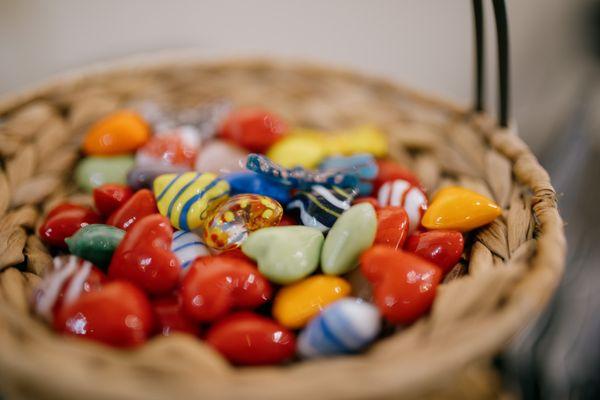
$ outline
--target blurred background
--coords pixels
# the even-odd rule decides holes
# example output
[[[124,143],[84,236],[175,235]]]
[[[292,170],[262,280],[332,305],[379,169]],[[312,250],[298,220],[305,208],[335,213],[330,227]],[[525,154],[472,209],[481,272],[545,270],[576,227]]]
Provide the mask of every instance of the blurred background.
[[[185,49],[206,58],[252,55],[305,59],[344,66],[379,75],[468,104],[471,100],[473,88],[473,46],[471,1],[467,0],[256,0],[252,1],[212,0],[131,1],[119,0],[87,1],[77,0],[0,0],[0,96],[35,84],[53,75],[90,64],[155,51]],[[507,0],[511,43],[512,101],[513,116],[520,133],[531,146],[553,177],[553,182],[561,196],[561,210],[567,224],[570,250],[567,272],[560,289],[547,313],[527,329],[498,361],[506,385],[516,396],[526,398],[599,398],[600,320],[594,312],[600,308],[600,251],[596,245],[600,223],[598,178],[600,170],[600,2],[596,0]],[[495,31],[490,4],[486,3],[488,90],[490,110],[495,102]]]

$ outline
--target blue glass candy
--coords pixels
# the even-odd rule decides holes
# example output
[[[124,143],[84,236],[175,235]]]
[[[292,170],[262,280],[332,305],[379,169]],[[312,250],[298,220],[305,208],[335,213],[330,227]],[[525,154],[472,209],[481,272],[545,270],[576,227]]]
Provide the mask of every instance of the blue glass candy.
[[[349,209],[354,198],[354,193],[346,191],[337,187],[327,188],[320,185],[315,185],[308,191],[298,191],[288,205],[287,210],[292,212],[297,211],[299,214],[299,218],[303,225],[318,229],[323,232],[328,231],[343,212]]]
[[[331,355],[354,353],[359,351],[371,343],[377,336],[381,328],[381,320],[377,307],[358,298],[346,298],[337,301],[326,307],[318,316],[311,320],[307,326],[298,336],[297,348],[298,352],[302,357],[309,358],[321,357]]]
[[[265,156],[257,154],[250,154],[247,159],[246,167],[250,170],[290,187],[302,190],[308,190],[312,185],[337,186],[342,188],[356,190],[359,181],[358,175],[352,173],[346,174],[337,172],[319,171],[312,171],[301,167],[285,168],[280,165],[275,163]]]
[[[356,174],[360,180],[358,187],[359,194],[362,196],[367,196],[371,194],[373,190],[373,186],[371,182],[377,175],[378,171],[378,167],[374,157],[370,154],[355,154],[357,155],[346,156],[336,156],[327,158],[320,164],[319,169],[321,171],[346,174]]]
[[[228,174],[222,177],[229,183],[231,196],[232,195],[248,193],[262,195],[272,198],[276,200],[283,205],[286,205],[291,200],[290,187],[286,186],[255,172],[247,171]]]

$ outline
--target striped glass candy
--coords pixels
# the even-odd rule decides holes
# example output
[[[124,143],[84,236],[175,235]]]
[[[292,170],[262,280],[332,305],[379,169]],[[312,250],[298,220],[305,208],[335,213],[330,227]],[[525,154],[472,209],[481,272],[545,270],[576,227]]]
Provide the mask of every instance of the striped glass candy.
[[[212,173],[187,172],[182,174],[167,174],[157,177],[154,181],[154,192],[160,213],[170,219],[172,225],[179,229],[186,230],[192,230],[201,226],[211,213],[219,204],[227,199],[229,192],[229,184]]]
[[[329,305],[316,317],[310,321],[306,328],[301,332],[298,338],[298,352],[302,357],[311,358],[340,354],[354,353],[364,348],[374,340],[380,331],[381,327],[380,314],[375,306],[357,298],[345,298]]]
[[[200,237],[194,233],[185,231],[176,231],[174,234],[171,246],[171,250],[179,260],[184,271],[189,267],[196,258],[210,255],[208,249],[202,241]]]
[[[328,231],[342,213],[350,208],[354,195],[351,193],[337,187],[333,187],[330,189],[320,185],[315,185],[308,191],[301,191],[297,193],[287,207],[289,211],[298,211],[300,219],[304,225],[318,229],[323,232]]]

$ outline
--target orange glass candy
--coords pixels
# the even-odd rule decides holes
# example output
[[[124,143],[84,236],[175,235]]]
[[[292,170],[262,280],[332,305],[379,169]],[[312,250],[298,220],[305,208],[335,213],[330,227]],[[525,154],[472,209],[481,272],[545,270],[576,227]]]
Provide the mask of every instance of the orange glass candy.
[[[146,143],[150,137],[150,127],[138,113],[130,110],[122,110],[113,113],[100,120],[93,125],[86,134],[83,145],[84,152],[89,155],[112,155],[130,153],[134,151]]]
[[[248,194],[241,194],[232,197],[220,206],[208,220],[204,228],[203,234],[206,245],[212,248],[222,250],[229,250],[240,246],[243,241],[248,237],[249,232],[262,228],[278,225],[283,215],[283,208],[277,201],[267,196]]]

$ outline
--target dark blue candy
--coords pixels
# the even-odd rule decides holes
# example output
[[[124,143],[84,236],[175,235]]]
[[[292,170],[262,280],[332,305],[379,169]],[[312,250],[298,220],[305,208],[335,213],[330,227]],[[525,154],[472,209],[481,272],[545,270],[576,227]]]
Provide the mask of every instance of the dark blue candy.
[[[359,183],[359,177],[353,173],[341,173],[333,171],[312,171],[301,167],[285,168],[280,165],[275,163],[265,156],[256,154],[250,154],[247,159],[246,167],[250,170],[262,175],[281,184],[294,188],[302,190],[308,190],[315,185],[320,185],[328,187],[336,186],[345,189],[356,190]]]
[[[270,197],[276,200],[283,205],[285,205],[291,200],[290,187],[281,184],[273,180],[251,171],[239,172],[227,174],[222,178],[229,183],[231,195],[247,193],[262,195]]]

